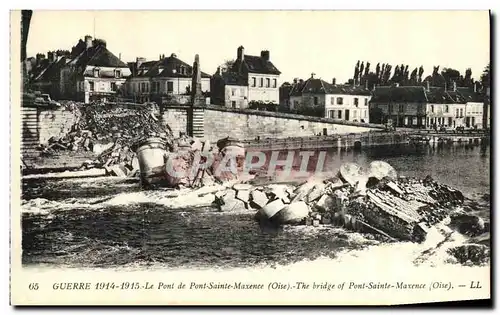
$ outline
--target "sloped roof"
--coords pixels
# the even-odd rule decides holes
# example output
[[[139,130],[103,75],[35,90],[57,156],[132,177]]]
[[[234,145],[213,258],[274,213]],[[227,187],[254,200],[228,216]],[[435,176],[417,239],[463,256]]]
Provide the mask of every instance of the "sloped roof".
[[[243,76],[238,74],[238,73],[230,71],[227,71],[223,73],[222,72],[221,76],[225,83],[225,84],[229,85],[244,86],[248,85],[248,79]]]
[[[383,87],[377,87],[373,93],[372,102],[377,103],[404,102],[431,103],[443,104],[460,103],[464,103],[472,101],[478,101],[478,94],[465,88],[459,88],[455,91],[451,90],[446,90],[440,87],[432,87],[428,90],[421,86],[402,86],[398,87],[390,86],[385,86]]]
[[[137,76],[154,77],[192,78],[193,67],[185,62],[179,59],[173,54],[170,56],[155,62],[148,71],[140,74]],[[206,73],[201,72],[201,78],[210,78],[211,76]],[[181,72],[181,68],[185,68],[184,72]]]
[[[462,95],[467,102],[483,102],[483,97],[480,93],[476,92],[471,88],[465,87],[457,87],[457,91]]]
[[[58,78],[60,69],[64,66],[66,62],[66,58],[62,56],[58,56],[56,61],[52,62],[46,62],[44,67],[41,67],[33,77],[32,81],[50,81]]]
[[[321,79],[315,78],[310,78],[305,81],[301,81],[294,83],[290,93],[291,96],[299,96],[304,93],[313,94],[327,94],[350,95],[364,95],[368,96],[372,94],[370,91],[362,87],[358,86],[355,87],[351,85],[334,85],[327,82]]]
[[[271,61],[267,61],[259,56],[245,55],[244,56],[243,60],[237,59],[233,64],[232,69],[234,72],[238,72],[241,66],[245,66],[248,72],[252,73],[267,74],[280,75],[281,73],[274,65]]]
[[[112,53],[103,45],[97,45],[88,48],[80,53],[79,55],[69,62],[69,65],[77,67],[82,67],[84,68],[89,65],[99,67],[127,68],[128,68],[128,65],[122,61]]]

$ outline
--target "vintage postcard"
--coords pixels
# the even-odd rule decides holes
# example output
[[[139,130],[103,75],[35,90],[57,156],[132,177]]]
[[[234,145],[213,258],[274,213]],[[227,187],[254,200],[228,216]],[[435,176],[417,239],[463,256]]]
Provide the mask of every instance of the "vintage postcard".
[[[11,12],[12,161],[11,228],[11,304],[16,305],[392,305],[460,301],[491,301],[490,240],[491,193],[490,170],[490,11],[74,11],[20,10]]]

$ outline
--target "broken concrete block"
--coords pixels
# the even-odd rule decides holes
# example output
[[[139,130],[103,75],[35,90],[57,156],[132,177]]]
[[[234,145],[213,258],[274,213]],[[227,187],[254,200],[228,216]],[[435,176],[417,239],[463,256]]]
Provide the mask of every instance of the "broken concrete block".
[[[320,197],[316,204],[316,208],[321,211],[328,211],[334,208],[335,204],[335,200],[331,196],[324,194],[324,195]]]
[[[246,203],[248,203],[250,198],[250,191],[248,190],[238,190],[236,194],[236,198]]]
[[[257,208],[261,208],[265,206],[268,202],[268,199],[265,193],[259,190],[253,190],[251,193],[251,203]]]
[[[312,190],[308,193],[307,197],[307,201],[310,202],[314,201],[320,198],[324,193],[324,192],[326,185],[322,183],[318,184],[316,184]]]
[[[292,203],[282,209],[275,217],[278,222],[284,224],[295,223],[299,223],[303,221],[307,217],[309,213],[309,207],[303,200],[298,202]]]
[[[244,190],[250,190],[254,187],[252,185],[243,183],[238,183],[240,184],[236,184],[232,187],[237,191]]]
[[[109,172],[112,176],[125,177],[126,177],[126,173],[125,172],[120,165],[114,165],[108,168]]]
[[[277,199],[273,201],[262,207],[260,211],[268,218],[271,218],[284,208],[285,208],[285,204],[279,199]]]
[[[201,141],[198,139],[194,139],[191,144],[191,150],[196,151],[201,151],[203,149],[203,145]]]
[[[245,203],[242,201],[238,199],[223,199],[223,203],[221,203],[217,206],[219,206],[219,210],[223,212],[233,211],[245,209]]]
[[[288,204],[292,203],[291,202],[290,198],[286,196],[286,197],[281,198],[281,200],[284,202],[282,203]]]
[[[316,183],[312,181],[309,181],[297,187],[294,192],[295,196],[292,200],[292,202],[304,200],[312,189],[315,187]]]
[[[216,192],[215,195],[216,198],[222,198],[227,192],[227,190],[220,190]]]

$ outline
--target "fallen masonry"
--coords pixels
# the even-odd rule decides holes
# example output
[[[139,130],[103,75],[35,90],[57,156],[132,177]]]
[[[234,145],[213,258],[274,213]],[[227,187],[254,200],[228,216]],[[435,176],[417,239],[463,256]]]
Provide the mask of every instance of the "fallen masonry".
[[[464,196],[460,191],[439,183],[429,176],[424,179],[398,177],[392,167],[385,162],[386,176],[382,173],[381,161],[376,161],[378,179],[369,170],[363,171],[351,163],[329,178],[321,180],[312,178],[299,185],[284,184],[260,185],[235,185],[222,193],[216,194],[214,204],[220,211],[249,209],[255,211],[255,220],[266,221],[281,225],[305,225],[318,226],[322,225],[341,226],[351,230],[378,235],[381,240],[394,241],[403,240],[417,242],[424,241],[428,231],[433,225],[449,218],[456,208],[464,202]],[[485,231],[480,219],[476,219],[472,225],[460,224],[462,230],[471,225],[474,230],[474,235]],[[468,222],[472,220],[468,217]]]

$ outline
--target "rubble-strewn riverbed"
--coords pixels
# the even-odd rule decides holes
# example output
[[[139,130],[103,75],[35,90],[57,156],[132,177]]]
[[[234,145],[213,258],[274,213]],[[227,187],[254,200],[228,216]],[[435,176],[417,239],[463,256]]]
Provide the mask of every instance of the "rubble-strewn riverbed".
[[[405,242],[383,243],[366,235],[330,226],[285,226],[274,229],[263,228],[254,221],[255,212],[243,209],[221,212],[210,206],[194,207],[198,204],[210,204],[209,194],[197,196],[188,193],[182,197],[173,198],[174,194],[168,190],[142,191],[135,179],[108,177],[89,179],[40,180],[25,182],[23,188],[23,263],[28,264],[52,264],[74,266],[105,266],[164,265],[172,267],[248,266],[264,264],[286,264],[296,261],[326,257],[335,259],[361,251],[367,256],[369,252],[394,247],[394,253],[416,264],[433,264],[458,263],[447,255],[446,249],[469,242],[489,245],[489,236],[470,237],[456,233],[445,239],[444,234],[432,233],[423,244]],[[374,160],[388,161],[403,176],[421,176],[430,174],[441,183],[449,185],[462,191],[468,199],[462,207],[469,213],[478,215],[489,221],[489,148],[454,146],[441,148],[400,146],[387,148],[373,148],[359,152],[350,151],[338,153],[338,159],[328,160],[325,164],[326,169],[338,168],[342,163],[354,161],[363,166]]]

